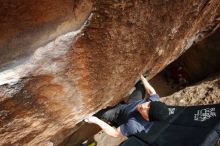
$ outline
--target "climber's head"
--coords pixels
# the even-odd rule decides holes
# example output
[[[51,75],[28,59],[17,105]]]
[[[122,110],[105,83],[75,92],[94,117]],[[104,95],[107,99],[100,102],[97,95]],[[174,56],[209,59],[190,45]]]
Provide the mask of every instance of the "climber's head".
[[[169,115],[168,109],[167,105],[159,101],[149,101],[151,102],[146,102],[138,105],[137,108],[137,109],[142,116],[145,120],[154,121],[162,121],[166,119]]]

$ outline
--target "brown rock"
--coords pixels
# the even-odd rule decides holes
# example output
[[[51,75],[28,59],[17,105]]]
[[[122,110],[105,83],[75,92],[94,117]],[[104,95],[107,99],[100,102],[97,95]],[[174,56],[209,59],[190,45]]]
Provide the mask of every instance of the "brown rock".
[[[3,2],[1,10],[1,28],[0,48],[3,53],[1,55],[0,64],[5,67],[0,74],[0,122],[1,126],[0,131],[0,145],[59,145],[64,139],[75,131],[74,126],[81,121],[87,116],[108,105],[112,105],[121,100],[132,87],[140,74],[146,71],[149,78],[152,77],[186,50],[196,41],[211,33],[219,23],[217,20],[220,5],[219,0],[207,1],[148,1],[136,0],[122,1],[118,2],[93,0],[73,1],[67,0],[63,1],[53,0],[23,1],[17,0],[12,3],[8,1]],[[77,29],[93,10],[81,32],[76,38],[73,31]],[[15,59],[23,60],[14,65],[11,61]]]
[[[86,0],[61,0],[63,1],[57,0],[14,0],[12,1],[2,1],[0,9],[0,30],[1,34],[0,39],[0,48],[1,52],[0,57],[0,66],[5,66],[13,61],[15,58],[17,63],[20,58],[22,62],[23,57],[27,57],[37,48],[45,44],[54,39],[58,36],[65,33],[78,29],[83,23],[90,13],[92,7],[90,1]],[[14,64],[15,62],[12,62]]]
[[[220,103],[220,97],[219,99],[220,94],[218,86],[216,83],[220,81],[220,75],[217,75],[215,76],[200,82],[195,85],[194,85],[187,87],[183,90],[181,90],[169,96],[167,96],[161,99],[161,100],[169,105],[191,106],[199,105],[218,104]]]

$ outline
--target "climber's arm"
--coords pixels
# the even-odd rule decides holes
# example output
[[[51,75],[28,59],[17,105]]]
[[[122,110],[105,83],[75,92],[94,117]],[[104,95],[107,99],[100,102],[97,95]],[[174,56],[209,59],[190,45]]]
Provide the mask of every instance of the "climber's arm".
[[[94,116],[92,116],[86,119],[84,120],[89,123],[93,123],[99,125],[105,133],[113,137],[119,137],[124,136],[121,134],[120,127],[119,127],[116,129],[112,127],[108,124],[105,122]]]
[[[157,94],[156,93],[156,92],[154,88],[150,85],[146,78],[142,75],[141,74],[141,79],[145,88],[149,95]]]

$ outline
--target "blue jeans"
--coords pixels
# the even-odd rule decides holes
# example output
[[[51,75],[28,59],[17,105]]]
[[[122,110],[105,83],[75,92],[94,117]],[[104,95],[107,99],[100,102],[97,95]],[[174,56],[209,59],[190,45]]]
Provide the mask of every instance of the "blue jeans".
[[[129,97],[128,102],[126,103],[121,103],[115,106],[111,107],[107,107],[107,108],[102,110],[94,115],[101,119],[107,122],[109,122],[112,124],[110,125],[118,126],[124,123],[126,119],[123,118],[123,116],[121,116],[122,110],[124,106],[125,105],[136,101],[144,98],[145,96],[145,91],[144,87],[141,83],[140,80],[135,86],[136,88]]]

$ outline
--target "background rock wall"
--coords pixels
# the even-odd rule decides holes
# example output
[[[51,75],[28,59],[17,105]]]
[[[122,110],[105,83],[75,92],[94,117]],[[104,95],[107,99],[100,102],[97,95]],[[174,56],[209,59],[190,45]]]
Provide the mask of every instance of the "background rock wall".
[[[188,87],[169,96],[162,98],[162,101],[169,105],[189,106],[203,105],[214,104],[219,104],[220,102],[220,91],[219,93],[220,85],[220,75],[218,74],[194,85]]]
[[[184,53],[177,59],[169,65],[158,74],[151,80],[151,84],[157,89],[157,94],[158,92],[160,96],[167,96],[185,87],[186,86],[192,85],[206,78],[219,74],[220,70],[219,65],[220,67],[219,53],[220,55],[220,41],[219,43],[220,37],[220,29],[217,29],[216,31],[201,41],[194,44]],[[184,83],[180,83],[177,78],[178,73],[183,75],[186,82]],[[182,70],[177,71],[179,66],[182,66]]]
[[[192,82],[196,82],[215,74],[215,73],[220,72],[220,67],[219,69],[220,63],[219,55],[220,53],[220,29],[218,29],[213,35],[196,44],[192,46],[192,48],[187,51],[182,56],[178,58],[178,61],[173,65],[178,64],[182,64],[187,72],[190,80]]]
[[[67,1],[61,2],[49,0],[50,1],[37,1],[22,3],[21,9],[16,9],[5,11],[3,18],[5,21],[2,33],[9,34],[1,39],[2,45],[1,51],[5,52],[2,63],[5,67],[0,74],[1,79],[0,98],[0,136],[1,140],[0,145],[58,145],[68,136],[76,131],[78,126],[74,127],[77,123],[87,116],[108,105],[113,105],[122,99],[131,89],[141,73],[146,72],[149,78],[151,78],[168,64],[178,57],[193,44],[193,42],[201,39],[213,31],[219,25],[219,9],[220,5],[219,0],[199,1],[161,1],[157,0],[153,1],[134,0],[118,1],[85,1]],[[15,57],[24,55],[27,51],[30,55],[17,65],[11,64],[5,65],[5,63],[11,62]],[[12,6],[21,4],[22,1],[17,0],[12,4],[7,0],[3,6]],[[86,18],[88,18],[79,31],[73,32]],[[5,29],[11,30],[12,28],[17,30],[15,34],[6,33]],[[64,34],[44,46],[45,43],[61,34]],[[6,38],[9,40],[7,52],[3,44],[7,43]],[[20,46],[12,43],[17,36],[16,42],[19,42]],[[49,12],[42,14],[41,9]],[[32,39],[30,41],[26,40],[25,36]],[[34,33],[36,29],[41,34]],[[33,44],[36,48],[30,49]],[[51,25],[55,25],[56,31]],[[17,26],[24,29],[17,29]],[[18,25],[12,25],[14,23],[18,23]],[[11,21],[7,20],[9,17]]]

